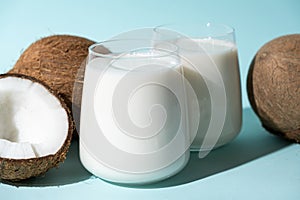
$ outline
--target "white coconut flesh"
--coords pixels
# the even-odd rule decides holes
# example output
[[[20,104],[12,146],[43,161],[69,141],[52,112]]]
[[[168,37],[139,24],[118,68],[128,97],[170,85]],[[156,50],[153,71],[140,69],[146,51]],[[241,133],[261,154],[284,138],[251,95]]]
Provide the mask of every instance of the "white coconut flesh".
[[[56,154],[63,145],[68,135],[68,130],[69,126],[68,121],[68,114],[61,104],[58,98],[54,96],[51,92],[42,85],[31,80],[18,77],[6,77],[0,79],[0,158],[19,159],[37,158],[39,157]]]

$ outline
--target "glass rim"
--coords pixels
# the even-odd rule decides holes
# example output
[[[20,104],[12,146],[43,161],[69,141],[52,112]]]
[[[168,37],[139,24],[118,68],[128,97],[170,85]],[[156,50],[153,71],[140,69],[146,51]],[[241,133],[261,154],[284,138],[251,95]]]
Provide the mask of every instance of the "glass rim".
[[[225,30],[220,33],[215,33],[210,36],[213,37],[221,37],[232,34],[234,35],[235,33],[235,28],[234,28],[231,26],[223,23],[205,22],[201,22],[199,23],[192,24],[190,23],[186,23],[182,24],[184,26],[182,27],[187,26],[189,27],[194,26],[196,31],[199,31],[199,28],[201,28],[205,27],[206,29],[212,27],[210,28],[218,27],[224,29],[222,30]],[[154,32],[159,33],[158,30],[161,29],[166,30],[173,31],[180,34],[181,35],[187,37],[194,37],[194,36],[195,35],[191,36],[181,31],[183,30],[175,30],[176,26],[179,27],[180,25],[180,24],[174,23],[170,23],[168,24],[164,24],[154,27]],[[195,37],[200,38],[208,37],[209,36],[196,35]],[[172,27],[175,26],[174,28]]]
[[[110,40],[106,40],[99,42],[93,44],[89,46],[88,50],[88,54],[90,55],[94,55],[95,57],[112,58],[110,59],[121,58],[127,58],[123,56],[127,53],[131,53],[135,51],[140,51],[144,49],[147,50],[151,50],[151,49],[156,51],[163,52],[162,54],[156,55],[153,54],[148,56],[142,56],[144,57],[139,56],[133,57],[135,56],[130,57],[130,59],[139,59],[144,58],[142,59],[149,58],[158,58],[162,57],[171,56],[169,55],[177,56],[178,48],[178,47],[170,42],[164,41],[145,39],[114,39]],[[114,52],[110,52],[106,53],[96,52],[94,49],[95,47],[100,46],[106,48],[104,44],[105,44],[113,42],[127,42],[130,41],[153,41],[158,43],[156,44],[166,44],[170,46],[175,49],[169,50],[165,48],[157,48],[157,46],[146,46],[146,45],[136,48],[129,49],[126,51]]]

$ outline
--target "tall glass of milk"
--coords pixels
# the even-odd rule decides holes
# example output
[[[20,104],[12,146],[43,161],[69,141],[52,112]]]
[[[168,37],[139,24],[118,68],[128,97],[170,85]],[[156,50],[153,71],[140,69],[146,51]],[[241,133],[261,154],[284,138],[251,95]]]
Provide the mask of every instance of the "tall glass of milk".
[[[147,183],[164,179],[175,174],[185,166],[189,158],[190,134],[188,120],[187,97],[198,98],[193,93],[189,94],[192,88],[182,75],[182,67],[180,59],[177,54],[177,46],[167,42],[156,43],[151,40],[135,39],[123,39],[121,40],[111,40],[92,45],[89,49],[89,55],[86,66],[82,99],[80,133],[80,158],[85,168],[98,177],[113,182],[135,184]]]
[[[194,123],[198,124],[196,137],[192,138],[191,150],[198,151],[200,156],[205,156],[211,150],[226,144],[233,140],[238,134],[241,128],[242,114],[240,78],[237,47],[235,41],[235,36],[234,29],[228,26],[218,24],[207,23],[200,25],[195,24],[191,25],[180,25],[160,26],[153,29],[156,34],[155,39],[163,41],[168,41],[178,46],[180,55],[182,62],[184,75],[191,85],[197,96],[197,102],[189,100],[189,127],[195,127]],[[195,117],[195,107],[198,103],[200,116],[199,121]]]

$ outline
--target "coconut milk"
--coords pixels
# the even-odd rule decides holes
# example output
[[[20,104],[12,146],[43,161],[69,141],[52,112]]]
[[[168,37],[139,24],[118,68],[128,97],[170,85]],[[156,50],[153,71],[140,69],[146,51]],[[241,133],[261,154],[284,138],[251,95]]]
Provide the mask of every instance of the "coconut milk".
[[[242,115],[239,69],[236,45],[232,42],[213,39],[199,39],[191,40],[181,39],[176,42],[180,49],[180,54],[186,59],[181,59],[184,66],[184,75],[188,80],[192,86],[197,96],[200,110],[200,120],[196,136],[191,146],[192,150],[205,150],[221,146],[231,141],[239,132],[241,127]],[[222,110],[225,104],[226,109],[225,120],[221,135],[217,133],[207,134],[208,127],[211,122],[212,113],[212,109]],[[216,92],[212,97],[212,92],[221,87],[225,87],[226,102],[222,106],[222,102],[212,105],[212,98],[222,100],[222,92]],[[208,143],[215,145],[214,146],[201,146],[205,137]],[[223,81],[223,85],[216,81],[217,75]],[[194,123],[193,116],[190,116],[189,123]],[[194,105],[197,103],[189,101],[189,104]],[[189,114],[194,113],[190,109]],[[217,139],[216,145],[213,140]],[[211,91],[209,91],[208,84],[210,87]],[[194,126],[190,124],[190,128]],[[188,59],[191,63],[187,62]]]
[[[140,52],[136,54],[126,54],[121,57],[97,57],[89,61],[86,68],[81,111],[80,142],[80,158],[84,166],[95,175],[110,181],[122,183],[146,183],[161,180],[175,174],[185,166],[189,158],[188,149],[204,151],[223,145],[231,141],[239,132],[241,125],[241,101],[239,71],[236,45],[232,43],[213,39],[187,41],[179,39],[176,43],[179,47],[179,53],[182,59],[175,59],[171,56],[157,55],[148,55],[156,52]],[[220,134],[214,132],[207,134],[209,129],[214,126],[220,121],[212,121],[214,111],[221,116],[223,111],[225,112]],[[223,87],[224,93],[218,91]]]
[[[86,68],[82,102],[80,134],[80,158],[84,166],[95,175],[110,181],[124,183],[146,183],[163,179],[176,173],[186,165],[189,157],[188,149],[190,144],[185,107],[187,103],[185,93],[184,84],[182,84],[182,76],[178,72],[179,64],[178,59],[162,55],[152,55],[156,52],[147,53],[129,54],[119,58],[95,58],[89,62]]]

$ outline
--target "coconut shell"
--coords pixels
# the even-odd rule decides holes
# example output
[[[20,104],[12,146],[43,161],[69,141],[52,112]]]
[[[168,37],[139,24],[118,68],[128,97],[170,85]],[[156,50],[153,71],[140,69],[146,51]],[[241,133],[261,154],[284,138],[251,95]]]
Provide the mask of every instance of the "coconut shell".
[[[30,80],[37,83],[41,84],[45,88],[60,101],[62,108],[64,108],[68,116],[68,123],[69,125],[68,134],[62,146],[54,155],[50,155],[36,158],[24,159],[16,159],[0,158],[0,179],[14,181],[18,181],[26,179],[31,177],[35,177],[41,175],[45,173],[50,169],[57,166],[65,160],[67,153],[71,143],[73,130],[74,130],[74,126],[71,113],[67,105],[57,92],[56,92],[49,87],[38,80],[36,78],[23,75],[15,74],[0,74],[0,79],[5,78],[10,76],[17,77]]]
[[[80,37],[67,35],[54,35],[52,36],[46,37],[39,40],[30,45],[22,54],[13,68],[9,73],[13,73],[24,74],[35,78],[43,82],[63,97],[70,108],[71,108],[72,98],[72,94],[75,80],[77,80],[77,76],[79,76],[79,84],[82,91],[82,81],[84,74],[84,70],[78,71],[84,62],[88,54],[88,47],[94,43],[93,41]],[[79,107],[81,103],[81,96],[74,99],[74,104]]]
[[[300,143],[300,34],[293,34],[280,37],[273,40],[261,47],[252,61],[248,74],[247,81],[247,90],[250,103],[253,109],[261,121],[263,126],[272,133],[279,135],[295,142]]]

